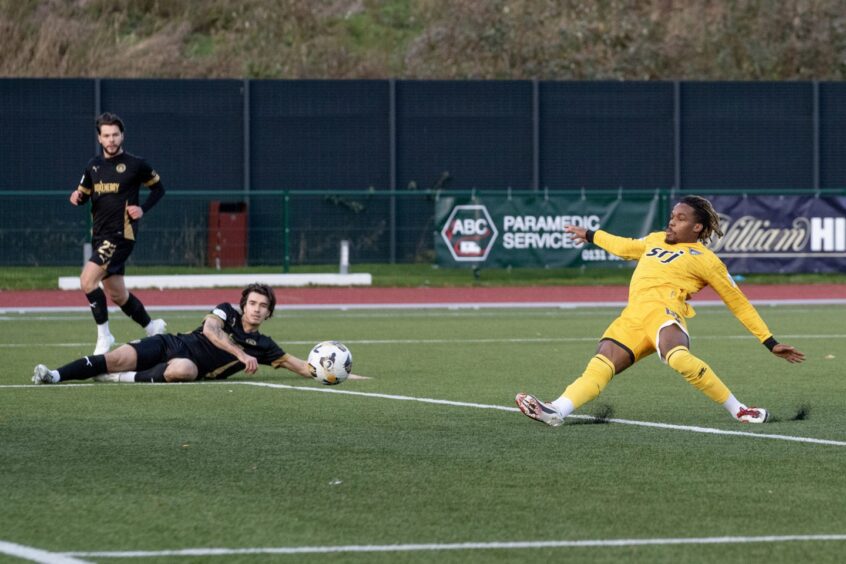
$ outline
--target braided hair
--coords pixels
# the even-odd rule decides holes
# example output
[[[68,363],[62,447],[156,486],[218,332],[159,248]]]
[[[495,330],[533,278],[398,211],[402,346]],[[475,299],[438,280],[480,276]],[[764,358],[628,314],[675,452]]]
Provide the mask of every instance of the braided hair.
[[[709,200],[703,197],[695,195],[691,195],[682,198],[679,202],[688,205],[693,209],[696,222],[703,225],[703,230],[698,234],[698,239],[704,243],[708,243],[712,236],[721,237],[725,234],[720,228],[720,219],[718,214]]]

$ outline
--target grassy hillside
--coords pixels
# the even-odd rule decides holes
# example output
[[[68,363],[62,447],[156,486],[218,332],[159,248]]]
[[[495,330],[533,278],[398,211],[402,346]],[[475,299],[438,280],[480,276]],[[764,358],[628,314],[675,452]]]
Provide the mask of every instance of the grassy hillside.
[[[779,3],[741,0],[729,2],[628,1],[488,0],[479,3],[443,0],[0,0],[0,77],[52,77],[418,78],[423,79],[734,79],[738,80],[843,79],[846,66],[842,54],[846,48],[846,17],[838,0],[810,0]]]

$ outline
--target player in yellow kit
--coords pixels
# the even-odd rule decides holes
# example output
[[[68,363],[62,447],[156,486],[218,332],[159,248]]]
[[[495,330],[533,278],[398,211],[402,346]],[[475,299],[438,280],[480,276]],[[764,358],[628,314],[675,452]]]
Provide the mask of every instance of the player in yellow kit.
[[[564,228],[577,242],[592,243],[621,258],[639,261],[631,279],[628,305],[601,337],[596,355],[591,359],[582,375],[570,384],[557,400],[546,403],[529,394],[519,393],[515,398],[520,411],[529,417],[555,427],[577,408],[596,398],[612,378],[641,359],[657,351],[661,359],[709,398],[725,407],[737,421],[749,423],[765,423],[769,415],[766,409],[746,406],[737,399],[708,365],[689,351],[690,341],[685,320],[695,314],[687,299],[707,285],[713,288],[740,322],[774,354],[792,363],[802,362],[805,355],[790,345],[778,343],[755,309],[734,282],[722,261],[704,245],[715,235],[722,236],[717,213],[707,199],[697,196],[687,196],[673,207],[666,231],[652,233],[641,239],[631,239],[569,225]]]

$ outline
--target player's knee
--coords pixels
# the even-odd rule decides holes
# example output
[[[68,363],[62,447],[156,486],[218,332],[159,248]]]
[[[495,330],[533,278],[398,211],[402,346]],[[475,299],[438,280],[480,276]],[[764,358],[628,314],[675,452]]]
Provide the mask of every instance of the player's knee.
[[[689,347],[689,337],[680,324],[676,323],[671,323],[660,329],[658,339],[658,348],[662,358],[666,358],[666,354],[675,348],[680,346],[685,347]]]
[[[695,385],[700,382],[708,371],[708,365],[690,353],[686,347],[678,346],[668,351],[666,359],[668,365],[679,373],[689,382]]]
[[[109,372],[120,372],[135,369],[137,362],[137,353],[133,347],[125,344],[105,354],[106,364]]]
[[[99,285],[99,281],[82,276],[80,278],[80,287],[82,291],[86,294],[90,293],[97,289]]]
[[[129,293],[125,291],[124,292],[112,290],[108,290],[108,294],[110,298],[114,303],[120,307],[124,305],[128,301]]]
[[[603,356],[610,361],[614,369],[614,373],[618,374],[632,365],[634,361],[633,354],[628,350],[624,348],[612,341],[608,340],[601,340],[598,345],[596,353]]]
[[[198,374],[198,370],[196,365],[188,359],[174,359],[169,362],[164,374],[165,380],[168,382],[185,382],[196,381]]]

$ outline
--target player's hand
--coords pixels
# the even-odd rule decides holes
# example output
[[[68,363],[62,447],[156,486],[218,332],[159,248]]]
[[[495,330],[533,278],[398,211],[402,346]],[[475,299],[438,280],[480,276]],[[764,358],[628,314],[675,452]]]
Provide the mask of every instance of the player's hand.
[[[800,363],[804,361],[805,355],[800,351],[789,345],[779,343],[772,348],[772,353],[786,360],[791,363]]]
[[[131,206],[127,206],[127,212],[131,219],[136,220],[140,219],[144,214],[143,209],[139,206],[133,205],[129,205]]]
[[[244,371],[248,374],[252,374],[256,372],[258,368],[258,363],[256,358],[251,356],[245,353],[239,359],[245,366]]]
[[[583,244],[587,243],[587,229],[572,225],[565,225],[563,230],[567,233],[571,234],[574,241],[578,244]]]
[[[74,190],[71,194],[69,200],[72,205],[77,206],[80,204],[80,201],[82,197],[82,193],[78,190]]]

